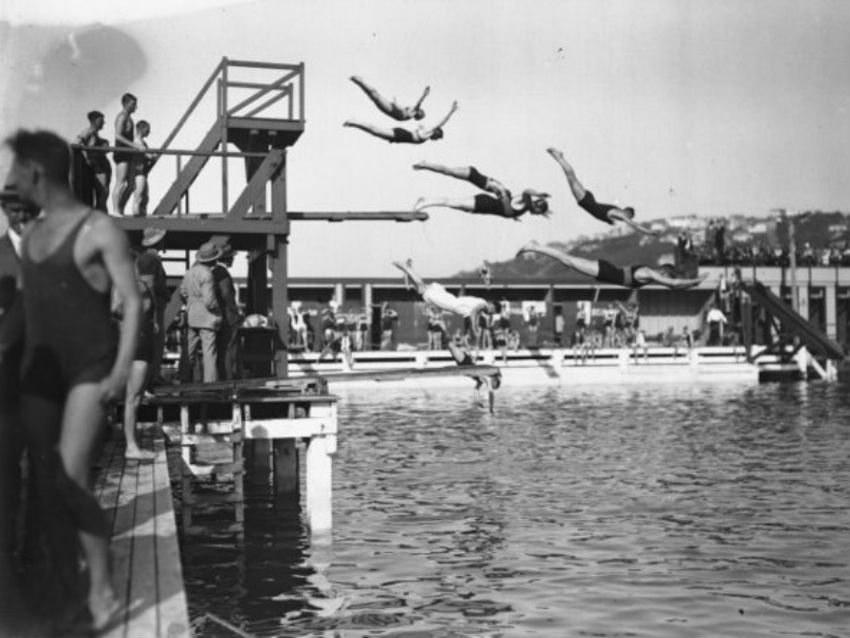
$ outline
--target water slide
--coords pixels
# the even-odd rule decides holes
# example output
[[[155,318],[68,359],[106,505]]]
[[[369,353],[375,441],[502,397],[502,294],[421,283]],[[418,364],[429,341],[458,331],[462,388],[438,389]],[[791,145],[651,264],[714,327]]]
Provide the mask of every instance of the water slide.
[[[843,348],[812,325],[798,313],[782,301],[775,293],[758,281],[743,282],[743,287],[750,296],[753,302],[759,304],[781,321],[785,328],[797,336],[810,352],[828,359],[841,360],[845,359],[845,354]]]

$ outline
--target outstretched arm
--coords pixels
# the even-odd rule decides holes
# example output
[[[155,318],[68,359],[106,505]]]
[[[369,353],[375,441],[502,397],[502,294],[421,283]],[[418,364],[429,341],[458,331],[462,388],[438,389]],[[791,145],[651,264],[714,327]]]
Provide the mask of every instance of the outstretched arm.
[[[708,277],[708,273],[703,273],[695,278],[676,278],[670,277],[655,269],[643,266],[635,272],[635,278],[653,282],[666,286],[672,289],[684,289],[691,288],[701,283]]]
[[[418,100],[413,107],[414,111],[421,109],[422,104],[430,92],[430,86],[426,86],[421,96]]]
[[[659,236],[660,233],[651,230],[633,221],[631,218],[624,214],[622,210],[618,209],[610,209],[608,212],[608,217],[613,221],[621,221],[640,233],[651,236]]]
[[[443,119],[435,126],[430,129],[429,137],[436,130],[444,127],[451,118],[458,108],[458,104],[457,101],[454,101],[449,111]]]
[[[586,190],[578,179],[573,168],[566,160],[562,152],[554,147],[548,147],[547,151],[561,167],[569,184],[571,190],[577,202],[580,202],[586,194]]]

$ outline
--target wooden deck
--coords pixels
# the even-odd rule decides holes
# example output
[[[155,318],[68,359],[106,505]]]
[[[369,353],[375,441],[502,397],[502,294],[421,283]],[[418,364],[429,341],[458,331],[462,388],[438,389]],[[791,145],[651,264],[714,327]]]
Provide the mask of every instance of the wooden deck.
[[[95,482],[96,495],[112,525],[113,580],[119,596],[125,603],[124,615],[101,635],[108,638],[178,638],[191,636],[186,597],[183,582],[177,531],[164,446],[162,440],[156,440],[157,457],[154,463],[124,462],[123,444],[109,444],[101,460],[102,468]]]

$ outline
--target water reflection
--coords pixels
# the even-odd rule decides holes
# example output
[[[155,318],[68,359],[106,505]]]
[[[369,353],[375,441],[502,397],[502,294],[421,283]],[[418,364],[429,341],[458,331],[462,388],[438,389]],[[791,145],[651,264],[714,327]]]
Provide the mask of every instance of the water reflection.
[[[850,500],[850,404],[846,387],[822,384],[793,385],[596,388],[501,389],[494,416],[471,403],[471,393],[463,390],[357,393],[343,396],[334,488],[334,541],[332,547],[310,547],[295,505],[272,509],[270,493],[252,492],[243,549],[212,542],[183,550],[193,617],[209,609],[256,636],[384,636],[403,637],[567,635],[723,636],[844,635],[850,620],[850,518],[847,505]],[[233,636],[224,629],[202,635]]]

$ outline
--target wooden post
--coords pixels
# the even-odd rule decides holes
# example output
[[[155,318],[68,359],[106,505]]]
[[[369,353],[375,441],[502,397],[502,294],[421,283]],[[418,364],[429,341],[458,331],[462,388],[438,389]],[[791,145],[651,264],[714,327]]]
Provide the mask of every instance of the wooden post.
[[[180,441],[182,462],[181,467],[182,507],[182,522],[184,530],[188,530],[192,524],[191,499],[192,480],[193,476],[191,470],[192,454],[190,445],[186,442],[184,438],[190,431],[190,427],[189,408],[188,404],[180,404],[180,430],[181,434]]]
[[[250,478],[253,485],[267,485],[269,480],[270,464],[270,441],[267,439],[252,439],[248,442],[248,455],[251,467],[251,474]],[[250,427],[252,417],[251,412],[250,405],[244,405],[244,419],[242,423],[242,433]]]
[[[330,532],[332,525],[332,465],[331,454],[335,451],[336,443],[336,434],[311,437],[307,448],[306,459],[306,513],[309,527],[312,535],[321,535]]]
[[[293,437],[284,439],[275,439],[273,443],[274,457],[274,485],[276,494],[298,494],[299,490],[298,479],[298,461],[296,441]]]
[[[238,465],[243,457],[243,428],[242,409],[239,403],[235,401],[232,404],[232,431],[231,436],[232,454],[231,459],[237,469],[234,469],[233,476],[236,499],[234,510],[234,520],[240,527],[238,534],[244,534],[244,510],[245,506],[244,489],[244,477],[242,469],[238,469]]]
[[[298,493],[298,460],[296,442],[294,438],[274,439],[273,446],[274,478],[274,486],[276,495]],[[291,402],[287,406],[287,419],[293,419],[295,415],[295,404]]]
[[[826,333],[829,338],[834,340],[838,340],[837,319],[836,287],[835,283],[831,283],[825,286],[825,300],[824,307],[825,313]]]
[[[272,254],[272,304],[278,339],[275,345],[275,373],[278,378],[288,378],[288,372],[288,302],[287,288],[288,284],[288,224],[284,228],[286,234],[273,237],[274,247]],[[272,180],[272,211],[274,220],[287,224],[286,162],[286,155],[284,153],[281,164]]]

